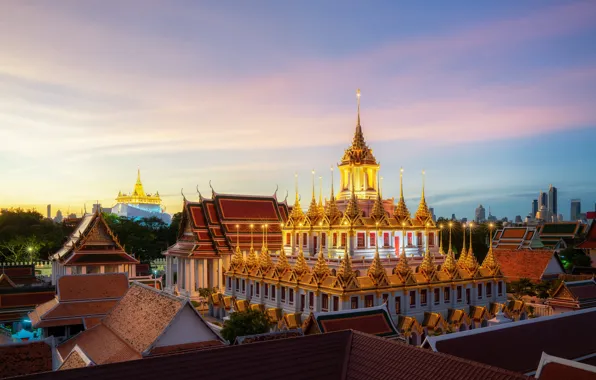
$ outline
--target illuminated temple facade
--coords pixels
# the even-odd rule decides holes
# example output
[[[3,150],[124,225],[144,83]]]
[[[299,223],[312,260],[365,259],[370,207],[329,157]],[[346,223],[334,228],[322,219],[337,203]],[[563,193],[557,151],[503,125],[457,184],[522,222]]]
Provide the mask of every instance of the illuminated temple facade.
[[[182,218],[177,242],[164,253],[167,259],[166,290],[198,300],[198,288],[216,288],[217,292],[210,297],[212,315],[221,319],[231,311],[257,308],[266,311],[273,321],[289,328],[297,328],[309,312],[329,312],[386,305],[402,334],[413,343],[420,343],[424,334],[452,331],[483,326],[501,308],[506,296],[503,276],[491,249],[482,264],[477,261],[470,242],[469,251],[465,247],[457,260],[450,247],[446,253],[440,245],[439,230],[434,223],[426,201],[423,182],[419,205],[414,215],[409,212],[404,199],[402,177],[400,172],[400,195],[398,201],[383,198],[379,177],[380,165],[364,140],[359,111],[354,136],[339,165],[340,182],[337,194],[332,180],[329,199],[323,202],[322,194],[316,199],[314,179],[310,203],[306,211],[301,207],[298,190],[292,208],[285,201],[279,202],[276,196],[250,196],[219,194],[213,191],[210,200],[201,196],[198,202],[184,201]]]
[[[168,224],[171,222],[171,216],[165,212],[161,205],[161,198],[158,191],[154,195],[145,193],[143,185],[140,176],[140,170],[138,170],[137,179],[133,190],[131,194],[124,194],[120,191],[116,199],[116,204],[112,207],[111,212],[114,214],[131,218],[145,218],[156,217]]]

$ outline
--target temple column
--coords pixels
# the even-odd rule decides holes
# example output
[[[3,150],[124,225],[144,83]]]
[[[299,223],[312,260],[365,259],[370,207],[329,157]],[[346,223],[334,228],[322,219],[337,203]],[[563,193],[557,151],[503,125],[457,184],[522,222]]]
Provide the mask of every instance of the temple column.
[[[354,250],[356,237],[355,232],[348,232],[348,234],[346,244],[348,244],[348,249],[349,255],[353,257],[354,255]]]
[[[218,280],[220,288],[222,288],[226,285],[223,282],[223,258],[220,258],[218,264]]]
[[[166,282],[165,286],[170,289],[172,286],[172,278],[173,272],[172,263],[173,261],[171,256],[166,256]]]
[[[203,259],[202,262],[203,262],[202,269],[202,276],[203,278],[202,283],[202,287],[204,288],[208,288],[209,286],[208,281],[208,277],[207,273],[208,269],[208,261],[207,259]]]
[[[333,234],[331,230],[329,230],[326,235],[326,257],[330,257],[331,248],[332,242],[332,236]]]
[[[196,260],[194,259],[189,259],[188,270],[189,268],[189,279],[190,287],[189,291],[191,296],[195,294],[196,290],[195,268]]]

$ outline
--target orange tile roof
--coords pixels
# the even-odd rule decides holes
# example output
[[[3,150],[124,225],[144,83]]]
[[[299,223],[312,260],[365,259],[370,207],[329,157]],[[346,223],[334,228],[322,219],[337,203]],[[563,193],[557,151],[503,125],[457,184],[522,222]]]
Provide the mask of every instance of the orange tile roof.
[[[77,275],[63,276],[58,279],[57,288],[58,297],[60,301],[85,300],[94,299],[114,298],[119,299],[125,294],[128,288],[128,279],[124,273],[111,273],[107,274],[95,274]]]
[[[32,374],[41,372],[52,371],[52,349],[50,345],[44,341],[31,342],[5,345],[0,346],[0,378],[4,378]]]
[[[84,318],[84,323],[85,329],[88,329],[100,323],[103,318],[104,317],[87,317],[89,318]]]
[[[524,237],[526,233],[526,228],[521,228],[511,227],[509,228],[505,228],[502,233],[501,238],[520,238],[520,239]]]
[[[97,364],[102,364],[113,363],[138,359],[141,359],[142,355],[121,339],[113,332],[101,323],[85,331],[64,342],[57,348],[59,353],[62,358],[66,358],[71,352],[75,346],[79,346],[88,356],[91,360]]]
[[[423,380],[512,380],[529,378],[519,374],[448,355],[442,354],[358,332],[348,330],[338,332],[224,347],[195,352],[158,357],[114,365],[96,366],[29,377],[38,380],[79,380],[128,379],[132,376],[145,380],[160,380],[173,377],[177,380],[193,380],[199,378],[236,378],[297,380],[308,379],[325,379],[358,380],[362,379]]]
[[[543,274],[549,263],[553,257],[557,260],[554,252],[549,250],[493,250],[494,254],[500,266],[502,272],[508,281],[515,281],[521,278],[527,278],[535,282],[539,282],[543,278]],[[562,265],[560,270],[563,272]]]
[[[67,357],[57,370],[65,370],[85,367],[91,364],[86,361],[77,350],[73,350]]]
[[[119,336],[139,353],[144,353],[170,323],[184,304],[181,299],[145,286],[138,285],[133,283],[128,291],[118,304],[104,319],[102,323]]]

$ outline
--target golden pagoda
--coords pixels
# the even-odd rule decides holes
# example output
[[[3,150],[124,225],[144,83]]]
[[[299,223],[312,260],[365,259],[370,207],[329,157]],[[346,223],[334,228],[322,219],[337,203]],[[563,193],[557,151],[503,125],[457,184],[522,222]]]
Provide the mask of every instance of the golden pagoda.
[[[372,149],[369,148],[365,141],[360,123],[360,90],[357,90],[357,108],[358,106],[356,129],[351,146],[345,151],[340,164],[338,165],[340,172],[340,191],[337,197],[340,200],[349,200],[352,196],[352,188],[354,188],[357,198],[366,199],[376,197],[378,192],[377,177],[380,166],[373,155]]]
[[[115,202],[119,203],[135,205],[161,205],[161,199],[158,191],[155,195],[146,194],[144,190],[140,175],[140,169],[138,169],[137,179],[132,193],[128,195],[121,192],[120,191],[117,197]],[[153,212],[161,212],[161,208],[159,206],[157,210]]]

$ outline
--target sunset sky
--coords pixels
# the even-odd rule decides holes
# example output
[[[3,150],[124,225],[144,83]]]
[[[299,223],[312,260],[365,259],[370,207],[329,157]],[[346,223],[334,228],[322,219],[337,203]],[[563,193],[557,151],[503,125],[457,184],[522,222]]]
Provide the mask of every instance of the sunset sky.
[[[361,116],[365,136],[381,166],[384,197],[399,196],[399,166],[404,166],[405,192],[410,210],[415,210],[420,194],[422,169],[427,173],[427,200],[438,216],[471,217],[479,202],[499,217],[527,216],[533,199],[551,183],[559,188],[559,210],[568,218],[570,198],[582,198],[582,211],[593,209],[596,196],[595,157],[596,127],[596,1],[426,1],[424,7],[413,1],[150,1],[144,0],[44,1],[1,0],[0,9],[0,207],[35,207],[45,215],[45,206],[78,212],[98,200],[105,206],[112,206],[118,191],[131,192],[140,167],[146,192],[160,191],[168,212],[180,211],[182,187],[188,199],[197,199],[196,186],[209,195],[209,179],[218,193],[272,194],[278,184],[281,199],[287,188],[293,201],[294,172],[298,172],[302,199],[310,199],[310,170],[324,177],[324,196],[329,196],[329,166],[337,164],[353,135],[356,119],[356,88],[362,89]]]

